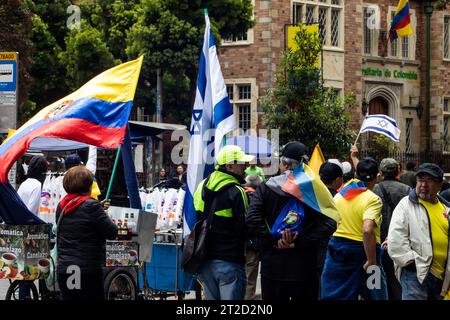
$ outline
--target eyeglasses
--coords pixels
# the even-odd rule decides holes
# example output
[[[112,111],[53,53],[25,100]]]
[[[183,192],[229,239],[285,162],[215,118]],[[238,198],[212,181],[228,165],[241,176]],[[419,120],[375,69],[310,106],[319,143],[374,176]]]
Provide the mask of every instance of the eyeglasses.
[[[440,182],[436,179],[430,178],[417,178],[417,183],[421,183],[422,184],[426,183],[427,184],[438,183]]]

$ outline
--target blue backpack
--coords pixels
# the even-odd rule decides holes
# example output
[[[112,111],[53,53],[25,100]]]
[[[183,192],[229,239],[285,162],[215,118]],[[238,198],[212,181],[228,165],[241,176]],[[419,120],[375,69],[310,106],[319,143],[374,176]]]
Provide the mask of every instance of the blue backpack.
[[[305,216],[303,205],[298,199],[292,197],[286,204],[281,211],[270,231],[271,235],[275,238],[281,238],[281,234],[283,230],[288,229],[292,232],[297,232],[299,235],[303,229],[303,223]]]

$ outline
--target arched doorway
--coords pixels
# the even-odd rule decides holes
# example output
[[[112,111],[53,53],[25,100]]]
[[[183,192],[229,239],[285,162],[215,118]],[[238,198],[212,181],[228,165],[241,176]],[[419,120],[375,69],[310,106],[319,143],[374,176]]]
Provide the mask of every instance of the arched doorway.
[[[388,157],[388,150],[385,146],[381,139],[385,138],[374,132],[367,132],[365,136],[366,142],[365,149],[370,150],[369,152],[373,154],[381,155],[383,157]],[[375,96],[370,100],[368,114],[370,115],[381,114],[389,116],[389,101],[382,96]]]
[[[369,107],[369,113],[370,115],[375,114],[380,114],[389,115],[389,102],[382,97],[378,96],[370,100]]]

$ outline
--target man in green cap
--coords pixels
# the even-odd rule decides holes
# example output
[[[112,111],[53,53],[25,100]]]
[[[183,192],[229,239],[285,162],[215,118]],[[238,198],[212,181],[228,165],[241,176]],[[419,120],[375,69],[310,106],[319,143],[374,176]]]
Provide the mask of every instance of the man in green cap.
[[[243,179],[247,163],[253,160],[253,156],[245,154],[239,146],[230,145],[222,148],[216,158],[217,165],[214,171],[204,180],[200,183],[194,195],[194,205],[198,219],[209,219],[211,227],[208,231],[206,245],[206,259],[199,272],[199,277],[203,284],[207,300],[243,300],[245,296],[246,283],[245,264],[245,248],[246,238],[245,217],[248,206],[248,199],[244,189],[241,184],[246,183]]]

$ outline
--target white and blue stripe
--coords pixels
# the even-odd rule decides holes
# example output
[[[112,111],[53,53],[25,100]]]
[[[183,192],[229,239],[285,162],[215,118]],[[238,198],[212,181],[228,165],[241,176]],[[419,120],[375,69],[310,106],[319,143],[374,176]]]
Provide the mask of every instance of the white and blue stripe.
[[[377,115],[367,115],[362,125],[360,132],[363,133],[369,131],[371,131],[382,134],[388,137],[394,141],[399,143],[400,137],[401,132],[395,120],[394,119],[382,114]]]
[[[192,116],[190,134],[191,134],[187,172],[187,184],[186,195],[184,203],[184,235],[189,234],[196,222],[196,216],[193,201],[193,195],[199,183],[209,174],[214,170],[214,150],[217,151],[221,148],[223,137],[234,128],[235,124],[232,106],[229,101],[225,84],[218,59],[214,38],[210,28],[210,22],[207,14],[205,11],[205,20],[206,24],[205,29],[203,46],[201,54],[198,72],[196,96]]]

